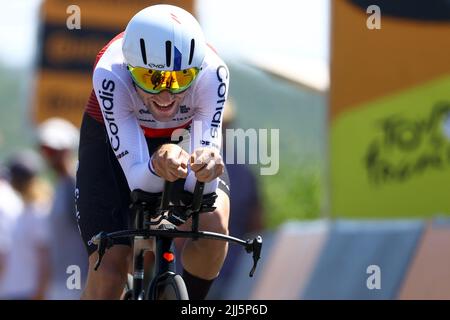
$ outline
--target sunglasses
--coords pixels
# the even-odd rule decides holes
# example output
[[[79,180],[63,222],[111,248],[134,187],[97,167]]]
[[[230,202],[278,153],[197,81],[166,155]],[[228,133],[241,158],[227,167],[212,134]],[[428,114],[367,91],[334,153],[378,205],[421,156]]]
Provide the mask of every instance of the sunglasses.
[[[188,89],[196,78],[200,70],[197,68],[192,68],[176,71],[162,71],[149,69],[141,67],[135,67],[128,65],[127,67],[135,84],[141,89],[147,93],[156,94],[162,92],[163,90],[167,90],[173,94],[180,93]]]

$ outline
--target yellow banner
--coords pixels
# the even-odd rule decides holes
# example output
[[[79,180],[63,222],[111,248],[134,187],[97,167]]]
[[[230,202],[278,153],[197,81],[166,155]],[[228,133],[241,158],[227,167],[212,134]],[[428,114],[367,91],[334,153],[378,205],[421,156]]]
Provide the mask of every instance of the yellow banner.
[[[81,120],[84,108],[88,100],[92,87],[89,74],[82,73],[48,70],[41,70],[37,77],[37,86],[36,105],[39,106],[35,115],[35,121],[39,123],[50,117],[60,117],[68,120],[78,126],[81,124]]]
[[[147,0],[79,0],[75,2],[67,0],[45,0],[42,6],[41,21],[39,65],[36,80],[36,91],[35,98],[32,103],[34,120],[40,122],[50,117],[56,116],[65,118],[75,124],[79,125],[92,88],[92,69],[97,53],[116,35],[125,29],[126,25],[133,15],[145,7],[159,3],[175,4],[193,13],[194,7],[192,0],[165,1]],[[79,13],[80,29],[70,29],[66,26],[68,21],[74,23],[73,15]]]
[[[332,42],[330,102],[331,207],[333,216],[360,217],[393,217],[412,216],[419,217],[450,212],[450,202],[448,194],[448,185],[450,178],[450,43],[450,20],[433,18],[443,16],[425,8],[418,18],[415,11],[408,17],[408,8],[398,9],[392,1],[377,1],[380,15],[380,29],[370,29],[367,23],[374,11],[367,10],[366,1],[344,0],[332,2]],[[411,5],[418,6],[425,4],[412,0]]]
[[[181,0],[164,1],[152,0],[79,0],[75,1],[67,0],[46,0],[43,5],[43,15],[45,22],[65,26],[68,18],[74,12],[71,6],[75,5],[79,8],[81,16],[81,28],[92,28],[114,30],[123,30],[128,22],[135,13],[148,6],[163,3],[176,5],[181,7],[192,13],[193,11],[193,1]]]

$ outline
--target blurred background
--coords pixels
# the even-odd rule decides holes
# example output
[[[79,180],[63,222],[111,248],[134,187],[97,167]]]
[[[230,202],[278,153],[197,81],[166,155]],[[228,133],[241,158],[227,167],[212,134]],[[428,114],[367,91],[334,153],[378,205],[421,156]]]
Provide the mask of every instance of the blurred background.
[[[265,240],[261,265],[254,279],[247,278],[252,260],[238,248],[231,248],[222,273],[209,295],[210,299],[450,299],[450,291],[450,201],[448,185],[450,179],[450,3],[445,0],[438,0],[425,5],[422,1],[308,0],[293,1],[181,0],[177,1],[111,0],[32,0],[10,1],[0,0],[0,161],[2,165],[0,191],[0,298],[17,297],[17,268],[27,268],[19,261],[27,261],[36,267],[23,282],[22,292],[35,292],[27,298],[77,299],[86,275],[86,258],[79,240],[73,204],[73,176],[76,166],[76,132],[92,87],[90,77],[96,54],[110,39],[123,30],[134,13],[149,5],[163,2],[178,5],[195,14],[204,30],[207,40],[227,63],[231,71],[228,111],[224,118],[224,128],[279,129],[279,171],[274,175],[260,175],[260,165],[228,165],[232,186],[230,233],[239,237],[261,232]],[[80,266],[81,284],[70,278],[69,265]],[[68,24],[79,10],[81,28],[69,29]],[[248,152],[256,151],[257,145],[248,145]]]

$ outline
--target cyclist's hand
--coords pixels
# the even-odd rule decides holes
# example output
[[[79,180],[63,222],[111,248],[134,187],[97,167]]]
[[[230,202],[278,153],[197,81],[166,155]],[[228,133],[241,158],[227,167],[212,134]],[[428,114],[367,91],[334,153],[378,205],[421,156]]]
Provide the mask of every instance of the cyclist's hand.
[[[164,144],[155,151],[152,157],[152,165],[156,173],[161,177],[166,180],[171,182],[175,181],[180,178],[186,178],[188,173],[187,168],[189,158],[189,154],[185,151],[179,146],[175,144]]]
[[[195,173],[197,180],[201,182],[209,182],[220,176],[224,171],[224,164],[221,156],[219,151],[215,149],[211,148],[202,147],[196,149],[192,154],[190,158],[190,167]]]

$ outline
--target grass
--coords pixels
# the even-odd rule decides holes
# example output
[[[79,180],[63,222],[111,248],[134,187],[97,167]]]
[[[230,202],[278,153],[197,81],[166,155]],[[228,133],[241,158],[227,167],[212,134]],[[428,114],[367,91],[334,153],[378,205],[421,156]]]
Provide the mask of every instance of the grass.
[[[30,145],[33,129],[29,127],[29,115],[27,103],[27,99],[25,87],[24,81],[28,81],[23,71],[17,70],[9,70],[0,65],[0,160],[3,160],[9,156],[12,151]]]
[[[318,164],[304,162],[300,164],[280,164],[280,169],[277,175],[269,176],[259,176],[262,190],[264,204],[266,228],[273,229],[288,220],[308,220],[320,218],[321,214],[324,210],[323,206],[325,197],[324,186],[324,175],[322,167]]]

